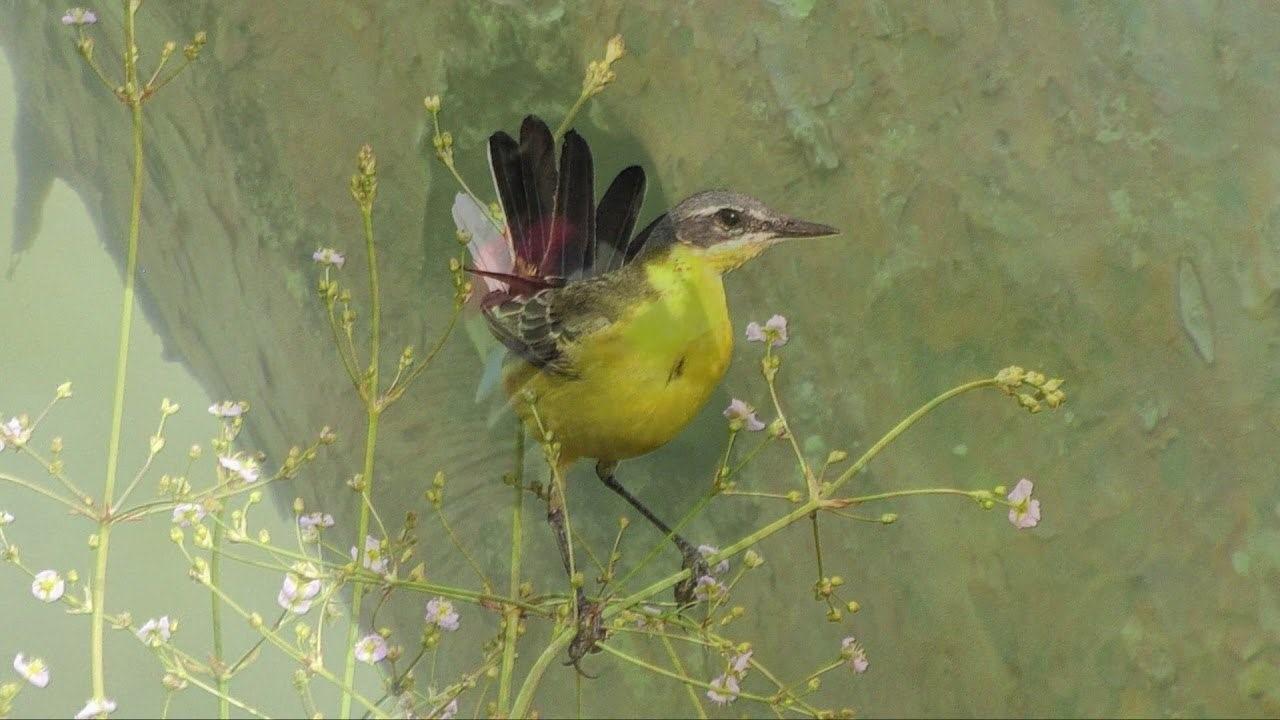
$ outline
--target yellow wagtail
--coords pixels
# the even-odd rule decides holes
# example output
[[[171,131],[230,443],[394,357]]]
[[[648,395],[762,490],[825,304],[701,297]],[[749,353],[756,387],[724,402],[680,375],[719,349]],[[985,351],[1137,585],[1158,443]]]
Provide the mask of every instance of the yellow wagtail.
[[[592,154],[585,140],[572,129],[564,137],[557,169],[554,138],[545,123],[532,115],[523,121],[518,141],[500,130],[489,138],[489,163],[506,223],[506,234],[471,239],[472,272],[482,277],[488,290],[481,303],[490,330],[513,356],[503,369],[503,385],[527,427],[540,436],[545,429],[559,446],[558,461],[561,471],[582,457],[595,459],[598,477],[675,542],[694,578],[707,571],[699,552],[616,481],[617,462],[658,449],[679,433],[702,408],[727,370],[734,341],[722,277],[784,239],[829,236],[838,232],[829,226],[788,217],[741,193],[716,189],[691,195],[632,237],[646,187],[643,169],[632,165],[619,173],[596,205]],[[572,570],[561,502],[553,489],[548,513],[567,570]],[[598,628],[569,652],[575,663],[599,636]],[[579,589],[580,637],[590,609]],[[678,600],[690,601],[693,581],[676,588]]]

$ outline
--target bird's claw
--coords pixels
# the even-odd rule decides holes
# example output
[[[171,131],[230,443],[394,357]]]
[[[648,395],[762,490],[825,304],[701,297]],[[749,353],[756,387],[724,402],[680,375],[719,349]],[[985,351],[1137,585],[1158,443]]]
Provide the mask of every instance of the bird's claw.
[[[682,551],[684,557],[682,568],[691,570],[689,577],[679,582],[674,588],[675,600],[681,608],[693,605],[696,601],[695,589],[699,577],[707,576],[711,574],[710,568],[702,554],[693,548],[688,548]]]
[[[600,652],[599,642],[605,639],[606,635],[602,621],[602,609],[600,603],[586,600],[580,593],[577,600],[577,631],[568,649],[569,661],[564,665],[572,665],[579,674],[591,679],[596,678],[581,669],[580,662],[587,654]]]

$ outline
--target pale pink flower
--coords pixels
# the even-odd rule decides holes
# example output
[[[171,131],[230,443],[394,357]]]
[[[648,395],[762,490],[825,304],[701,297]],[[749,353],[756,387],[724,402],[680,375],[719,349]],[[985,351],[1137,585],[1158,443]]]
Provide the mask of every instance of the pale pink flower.
[[[766,343],[773,347],[780,347],[788,342],[787,321],[784,316],[775,314],[762,326],[757,322],[753,321],[746,327],[746,337],[749,341]]]
[[[730,422],[732,428],[736,422],[740,427],[753,432],[763,430],[765,425],[757,416],[754,407],[735,397],[722,413]]]
[[[30,429],[25,427],[20,419],[16,417],[12,417],[9,421],[0,424],[0,451],[4,450],[7,445],[17,448],[22,447],[30,439],[31,433]]]
[[[698,545],[697,549],[702,558],[707,559],[719,552],[719,548],[708,544]],[[730,565],[728,559],[723,559],[710,570],[715,574],[723,574],[729,569]]]
[[[456,631],[459,626],[459,616],[452,603],[443,598],[437,597],[427,602],[425,619],[430,624],[434,624],[446,631]]]
[[[319,248],[313,254],[313,260],[318,263],[324,265],[331,265],[339,269],[341,269],[345,263],[345,255],[342,253],[332,248]]]
[[[740,690],[738,679],[732,674],[722,674],[710,682],[711,689],[706,692],[706,696],[714,703],[722,706],[732,702],[738,697]]]
[[[174,507],[172,515],[172,522],[184,528],[190,527],[199,522],[206,516],[207,512],[201,504],[197,503],[180,503]]]
[[[38,658],[27,659],[21,652],[14,657],[13,666],[16,672],[31,684],[40,688],[46,687],[50,679],[49,669],[42,659]]]
[[[313,601],[322,589],[322,581],[318,578],[319,570],[313,564],[306,562],[300,562],[293,565],[290,572],[286,573],[277,597],[277,603],[284,609],[299,615],[305,614],[310,608]]]
[[[114,700],[103,698],[96,698],[88,701],[84,707],[74,716],[75,720],[88,720],[102,716],[108,715],[116,710],[117,705]]]
[[[372,536],[366,536],[363,566],[375,573],[382,574],[386,572],[389,560],[384,554],[381,541]],[[353,546],[350,550],[351,559],[355,560],[359,557],[358,549]]]
[[[720,599],[727,593],[727,589],[725,585],[709,575],[703,575],[698,578],[695,585],[694,592],[695,597],[702,601],[710,601]]]
[[[326,528],[334,526],[335,522],[333,516],[330,514],[318,512],[314,512],[300,516],[298,520],[301,529]]]
[[[241,401],[224,401],[213,404],[208,408],[208,412],[214,416],[226,419],[232,419],[242,415],[248,410],[248,403]]]
[[[359,661],[372,664],[382,661],[387,656],[388,646],[385,639],[377,634],[370,634],[360,639],[355,645],[355,656]]]
[[[74,25],[79,26],[97,23],[97,16],[93,11],[83,8],[77,7],[67,10],[61,20],[62,24],[69,26]]]
[[[243,457],[238,456],[219,456],[219,463],[224,469],[237,476],[246,483],[251,483],[255,482],[259,479],[261,471],[256,461],[248,457]]]
[[[155,647],[168,642],[171,637],[172,624],[168,615],[150,619],[136,633],[137,637],[146,645],[150,647]]]
[[[861,644],[856,641],[854,637],[847,637],[842,640],[841,647],[841,656],[848,660],[850,668],[857,674],[865,673],[869,666],[869,661],[865,651]]]
[[[1007,495],[1007,499],[1012,505],[1009,511],[1009,520],[1016,528],[1023,529],[1035,527],[1041,519],[1040,500],[1032,499],[1033,483],[1029,480],[1024,478],[1019,480],[1011,492]]]
[[[456,717],[458,710],[458,702],[456,697],[441,709],[440,714],[436,717],[440,720],[451,720]]]

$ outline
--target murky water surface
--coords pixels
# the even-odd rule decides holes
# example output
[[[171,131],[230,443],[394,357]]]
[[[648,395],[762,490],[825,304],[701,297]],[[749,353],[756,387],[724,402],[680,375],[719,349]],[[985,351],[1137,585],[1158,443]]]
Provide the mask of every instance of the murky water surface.
[[[123,468],[137,468],[165,396],[181,403],[164,457],[138,492],[151,493],[161,473],[185,473],[184,449],[216,432],[205,406],[227,397],[251,402],[247,441],[274,460],[327,423],[341,434],[334,453],[252,512],[276,538],[293,533],[285,509],[297,495],[337,516],[334,545],[352,543],[356,506],[344,483],[358,470],[361,426],[315,299],[311,251],[324,244],[349,251],[345,281],[364,293],[358,218],[346,190],[357,146],[370,141],[380,155],[378,220],[390,352],[438,338],[448,312],[454,182],[433,160],[422,96],[441,92],[461,172],[485,194],[484,137],[532,112],[557,122],[575,96],[584,66],[616,31],[629,42],[616,82],[578,118],[602,176],[641,162],[652,183],[641,223],[695,190],[728,186],[845,231],[842,237],[776,248],[727,279],[736,330],[780,312],[791,320],[780,384],[803,453],[817,464],[835,448],[857,454],[933,394],[1015,363],[1066,378],[1067,407],[1031,417],[994,392],[959,398],[914,428],[850,484],[869,493],[917,487],[982,488],[1032,478],[1043,520],[1027,531],[956,497],[911,498],[861,509],[899,514],[892,526],[826,517],[820,526],[825,570],[862,609],[831,624],[811,591],[817,572],[807,524],[763,542],[765,562],[733,591],[749,613],[729,630],[788,681],[835,657],[842,637],[856,636],[870,656],[869,672],[828,674],[815,701],[873,716],[1280,715],[1280,480],[1274,468],[1280,417],[1280,49],[1280,15],[1271,4],[1186,2],[1158,4],[801,2],[713,3],[444,2],[358,5],[342,2],[148,2],[140,15],[148,67],[162,39],[209,31],[206,55],[149,106],[140,321],[134,336]],[[100,482],[110,409],[127,198],[127,118],[81,64],[56,13],[31,1],[0,10],[0,137],[0,213],[0,411],[37,413],[67,378],[77,391],[42,427],[36,446],[64,437],[66,467],[90,489]],[[485,573],[506,582],[511,425],[474,392],[484,371],[474,323],[451,339],[431,372],[384,421],[376,502],[390,524],[418,511],[432,580],[474,585],[472,570],[445,540],[422,495],[439,469],[449,477],[447,515]],[[754,346],[740,343],[722,387],[696,422],[665,449],[622,465],[620,478],[665,517],[678,518],[704,493],[724,443],[723,405],[740,396],[772,417]],[[0,655],[42,655],[54,669],[48,690],[23,690],[18,716],[66,716],[88,698],[87,619],[35,601],[20,570],[0,567]],[[190,579],[163,517],[123,528],[113,549],[110,609],[181,618],[180,640],[205,657],[209,598]],[[18,517],[4,532],[30,567],[89,572],[88,525],[6,483],[0,506]],[[593,655],[580,691],[583,713],[634,716],[690,712],[681,686]],[[125,715],[156,713],[166,699],[159,666],[143,647],[110,634],[109,683]],[[570,513],[580,538],[603,553],[626,509],[582,464],[570,475]],[[777,516],[786,501],[721,497],[688,528],[695,540],[724,546]],[[271,658],[237,680],[236,692],[272,716],[300,712],[288,661]],[[493,618],[471,607],[437,659],[439,684],[476,662]],[[563,583],[540,507],[526,507],[528,577],[542,591]],[[743,490],[781,493],[798,486],[790,453],[781,445],[765,449],[738,481]],[[232,564],[228,582],[250,607],[275,618],[279,573]],[[570,715],[577,699],[572,671],[554,666],[536,708]],[[423,598],[396,596],[378,618],[412,646]],[[100,59],[112,64],[120,9],[100,8]],[[189,689],[173,697],[173,715],[215,713],[209,697]],[[31,462],[5,451],[0,471],[47,481]],[[638,554],[658,537],[636,521],[623,551]],[[691,652],[689,672],[710,680],[720,660]],[[621,644],[648,662],[667,663],[661,644]],[[665,555],[630,587],[676,567]],[[717,713],[768,713],[743,701]],[[483,702],[479,688],[464,697],[465,716]],[[237,624],[231,642],[242,649],[253,634]],[[758,676],[744,690],[767,692]]]

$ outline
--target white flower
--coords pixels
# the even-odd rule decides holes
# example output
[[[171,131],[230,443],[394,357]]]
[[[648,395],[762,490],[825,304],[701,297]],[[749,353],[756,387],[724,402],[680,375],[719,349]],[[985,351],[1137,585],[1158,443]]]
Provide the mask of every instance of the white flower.
[[[1023,529],[1034,527],[1039,523],[1041,516],[1040,501],[1031,497],[1034,485],[1029,479],[1021,478],[1006,498],[1011,504],[1008,516],[1009,520],[1016,528]]]
[[[744,677],[750,665],[750,661],[753,655],[753,651],[749,650],[733,656],[730,660],[730,673],[740,678]]]
[[[300,516],[298,520],[300,527],[305,530],[319,527],[324,528],[332,527],[335,523],[333,516],[330,514],[318,512],[314,512]]]
[[[766,343],[770,346],[775,347],[785,345],[788,340],[787,327],[787,321],[785,317],[775,314],[762,326],[757,322],[750,322],[746,329],[746,336],[749,341]]]
[[[55,602],[61,598],[65,591],[65,582],[55,570],[43,570],[35,575],[31,587],[33,595],[38,599],[48,603]]]
[[[388,647],[385,639],[376,634],[369,634],[355,643],[355,656],[359,661],[372,664],[382,661],[388,653]]]
[[[458,709],[458,702],[456,698],[452,700],[443,708],[438,716],[435,716],[440,720],[451,720],[456,716]]]
[[[442,598],[438,597],[428,601],[426,608],[426,623],[434,624],[446,631],[456,631],[459,626],[459,616],[452,603]]]
[[[206,511],[202,505],[197,503],[180,503],[174,507],[172,515],[172,522],[184,528],[190,527],[200,522],[207,515]]]
[[[242,459],[238,456],[219,456],[219,463],[223,468],[236,475],[245,482],[250,483],[256,482],[260,476],[260,469],[255,461],[251,458],[246,457]]]
[[[319,248],[313,254],[313,260],[318,263],[325,265],[331,265],[341,269],[345,262],[345,255],[342,253],[332,248]]]
[[[313,601],[322,589],[322,583],[319,577],[320,571],[312,564],[308,562],[294,563],[290,572],[286,574],[277,598],[278,604],[284,609],[300,615],[308,612]]]
[[[6,511],[0,511],[0,526],[7,525],[13,522],[15,518],[12,514]]]
[[[0,425],[0,451],[4,450],[7,444],[17,448],[23,446],[30,438],[31,432],[29,428],[25,428],[19,418],[13,416],[9,421]]]
[[[697,550],[701,556],[705,559],[719,552],[719,548],[711,545],[704,544],[698,546]],[[729,560],[725,559],[717,563],[715,567],[711,569],[714,574],[721,574],[725,572],[730,568]]]
[[[711,689],[706,692],[706,696],[714,703],[718,705],[725,705],[734,701],[738,696],[740,689],[738,679],[732,674],[722,674],[710,682]]]
[[[388,561],[383,552],[380,541],[372,536],[366,536],[363,566],[375,573],[382,574],[386,572]],[[357,548],[353,546],[349,552],[353,560],[357,559],[359,555]]]
[[[842,640],[841,649],[841,656],[848,660],[849,667],[856,673],[859,674],[865,673],[869,666],[869,661],[863,647],[852,637],[847,637]]]
[[[735,397],[722,413],[729,420],[731,429],[745,429],[753,432],[763,430],[765,425],[757,416],[754,407]]]
[[[116,702],[112,700],[103,698],[100,699],[96,698],[88,701],[84,707],[74,716],[75,720],[89,720],[96,717],[108,715],[116,710],[117,706]]]
[[[210,406],[208,412],[217,417],[230,419],[238,417],[245,413],[248,408],[248,404],[242,401],[224,401]]]
[[[702,601],[710,601],[722,599],[726,595],[728,591],[725,585],[709,575],[705,575],[699,577],[696,581],[694,592],[695,597]]]
[[[78,7],[67,10],[61,20],[62,24],[67,26],[74,25],[78,26],[97,23],[97,16],[93,11],[83,8]]]
[[[148,620],[136,633],[137,637],[146,645],[150,647],[156,647],[169,641],[171,635],[172,625],[170,619],[167,615],[157,619],[153,618]]]
[[[49,669],[42,659],[38,658],[28,659],[20,652],[15,657],[13,664],[14,670],[31,684],[40,688],[46,687],[50,678]]]

